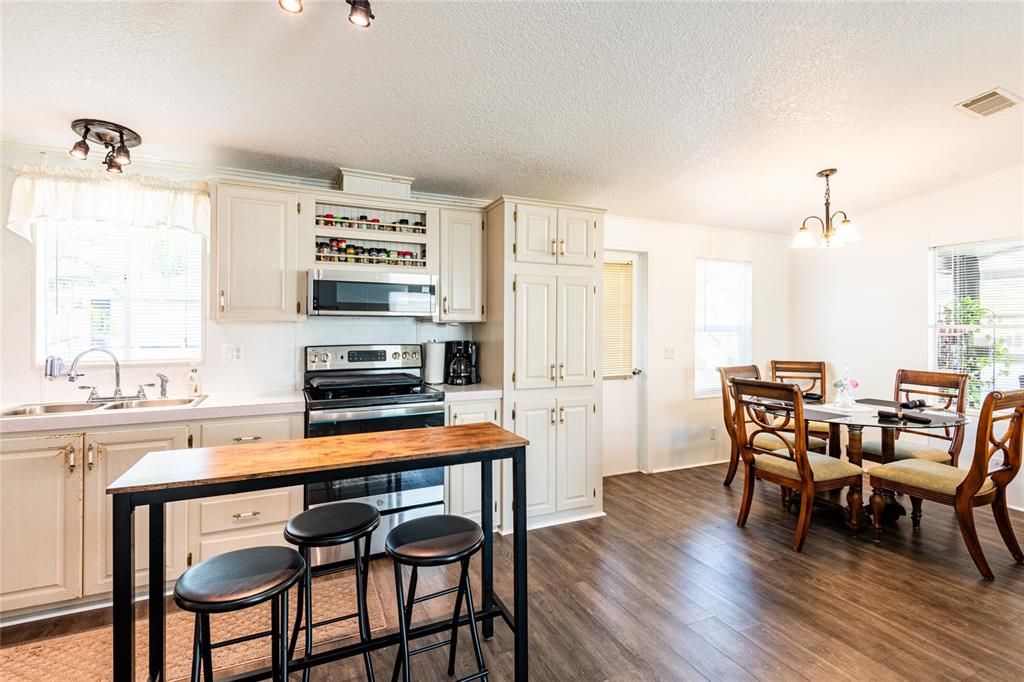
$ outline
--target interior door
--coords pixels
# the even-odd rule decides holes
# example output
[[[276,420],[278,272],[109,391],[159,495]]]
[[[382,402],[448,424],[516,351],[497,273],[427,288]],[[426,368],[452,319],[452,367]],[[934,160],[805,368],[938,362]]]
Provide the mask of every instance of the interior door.
[[[602,371],[603,416],[602,421],[602,472],[605,477],[639,470],[639,439],[640,393],[643,377],[638,368],[641,349],[639,328],[642,264],[639,253],[604,251],[602,290]]]
[[[107,486],[150,452],[188,448],[188,426],[181,425],[86,433],[85,439],[85,549],[84,591],[86,595],[112,591],[112,497],[105,493]],[[187,502],[181,501],[165,505],[166,577],[169,582],[175,579],[186,569],[187,549]],[[148,583],[148,507],[142,506],[135,509],[136,586],[143,590]]]
[[[557,408],[555,399],[516,402],[514,410],[515,420],[514,427],[515,433],[529,440],[531,444],[526,447],[526,462],[527,516],[535,516],[555,512],[557,508],[556,497],[556,432]]]
[[[515,258],[517,262],[555,264],[557,260],[557,215],[558,211],[554,208],[521,204],[517,204],[515,210]]]
[[[481,473],[481,463],[472,463],[449,467],[449,513],[465,516],[479,523],[481,519],[482,502]],[[500,425],[501,400],[478,401],[457,402],[449,404],[449,424],[454,425],[489,422]],[[499,470],[496,463],[491,463],[493,474],[492,496],[496,506],[499,497]]]
[[[562,399],[558,401],[557,476],[557,510],[561,511],[590,506],[596,497],[596,463],[592,461],[590,454],[593,447],[591,435],[594,402],[588,398]]]
[[[559,386],[592,386],[595,380],[594,359],[594,281],[588,278],[559,277],[557,283],[557,380]]]
[[[3,550],[0,554],[0,612],[82,597],[82,435],[77,433],[0,439],[0,535],[3,539]]]
[[[271,321],[278,320],[294,320],[300,318],[297,275],[298,195],[294,192],[224,185],[219,185],[216,191],[216,285],[214,293],[215,314],[218,319]]]
[[[556,280],[555,276],[531,275],[517,275],[515,282],[515,385],[516,389],[548,388],[556,385]]]
[[[450,210],[441,210],[440,313],[440,321],[460,322],[479,321],[483,319],[483,216],[477,212]]]
[[[596,226],[596,219],[593,213],[568,209],[558,209],[558,263],[564,265],[572,265],[593,266],[596,254],[595,244]]]

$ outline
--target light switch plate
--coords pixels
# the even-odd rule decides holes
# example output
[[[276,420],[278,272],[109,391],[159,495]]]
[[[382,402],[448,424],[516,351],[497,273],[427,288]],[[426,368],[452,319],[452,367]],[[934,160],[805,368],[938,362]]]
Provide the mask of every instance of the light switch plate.
[[[675,359],[675,354],[674,347],[666,346],[664,348],[664,359]]]
[[[243,345],[235,344],[223,344],[222,349],[222,355],[224,363],[239,363],[244,362],[245,356],[245,349]]]

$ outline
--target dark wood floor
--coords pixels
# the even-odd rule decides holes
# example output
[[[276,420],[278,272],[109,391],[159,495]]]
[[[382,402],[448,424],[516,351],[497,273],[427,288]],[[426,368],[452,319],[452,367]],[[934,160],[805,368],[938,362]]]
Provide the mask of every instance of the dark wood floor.
[[[826,512],[817,514],[802,555],[788,549],[796,517],[781,510],[777,486],[761,485],[746,530],[734,526],[742,481],[729,490],[721,486],[724,468],[716,466],[646,476],[634,474],[605,479],[605,518],[533,531],[529,537],[530,565],[531,680],[559,681],[879,679],[1024,680],[1024,567],[1013,564],[987,511],[978,514],[979,533],[997,580],[982,581],[962,544],[951,509],[925,503],[922,530],[914,533],[905,518],[876,545],[868,532],[856,538]],[[494,681],[511,679],[511,636],[499,623],[494,640],[484,643],[484,653]],[[440,649],[413,658],[414,680],[445,680],[446,650]],[[510,596],[511,542],[502,537],[496,542],[497,588]],[[346,662],[314,672],[312,680],[344,681],[364,679],[360,662]],[[390,624],[395,624],[390,564],[379,560],[374,568]],[[446,599],[416,606],[418,615],[435,618],[451,607]],[[459,675],[468,674],[473,666],[468,636],[459,643]],[[387,679],[394,653],[386,650],[374,657],[378,677]],[[445,575],[421,576],[422,590],[443,587]],[[1024,514],[1012,513],[1020,537],[1024,535]]]

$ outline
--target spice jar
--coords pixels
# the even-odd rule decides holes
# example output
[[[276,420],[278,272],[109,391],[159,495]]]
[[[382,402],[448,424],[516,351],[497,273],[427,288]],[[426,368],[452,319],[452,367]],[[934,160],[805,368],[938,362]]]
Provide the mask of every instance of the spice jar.
[[[353,245],[347,245],[345,251],[346,256],[345,261],[349,263],[354,263],[356,260],[357,248]]]

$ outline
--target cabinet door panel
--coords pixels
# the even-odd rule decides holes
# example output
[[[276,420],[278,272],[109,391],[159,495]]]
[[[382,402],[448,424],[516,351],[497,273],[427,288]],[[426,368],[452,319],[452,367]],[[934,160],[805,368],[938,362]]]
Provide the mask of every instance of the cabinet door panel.
[[[595,465],[591,456],[591,430],[594,402],[590,399],[568,399],[558,401],[557,476],[558,485],[557,498],[557,510],[561,511],[590,506],[596,497],[595,492],[596,480]]]
[[[516,208],[515,229],[515,259],[519,262],[550,264],[556,263],[557,239],[557,209],[553,208],[518,204]]]
[[[297,238],[298,232],[297,207],[298,195],[292,192],[222,185],[217,188],[216,235],[217,250],[216,267],[217,287],[213,293],[217,319],[228,320],[298,320]]]
[[[0,554],[0,612],[82,597],[82,435],[78,434],[0,439],[0,535],[3,539],[3,550]]]
[[[112,591],[112,497],[106,494],[106,487],[149,452],[187,448],[188,426],[170,426],[87,433],[85,437],[86,463],[91,457],[94,464],[91,470],[85,462],[85,545],[84,592],[87,595]],[[166,577],[169,582],[175,579],[186,569],[187,546],[187,502],[172,502],[165,506]],[[148,582],[148,507],[138,507],[135,511],[135,545],[136,587],[144,590]]]
[[[482,495],[480,462],[449,467],[449,513],[468,517],[479,523],[481,519],[481,509]],[[449,405],[449,424],[454,425],[489,422],[499,424],[501,404],[497,399],[492,401],[477,401],[457,402]],[[492,463],[492,498],[498,501],[498,468]]]
[[[440,321],[467,322],[483,320],[483,219],[480,213],[468,211],[442,210],[441,214],[440,313]]]
[[[515,408],[515,433],[529,440],[531,444],[526,448],[527,490],[527,516],[534,516],[551,513],[557,510],[556,497],[556,404],[554,399],[534,401],[517,402]]]
[[[580,278],[558,277],[557,321],[558,325],[557,336],[558,384],[562,386],[590,386],[595,382],[594,365],[594,342],[596,337],[594,328],[594,284],[590,278]]]
[[[556,297],[556,278],[551,276],[519,275],[516,279],[515,308],[515,388],[520,389],[551,387],[555,385]]]
[[[572,265],[593,266],[595,253],[595,217],[592,213],[567,209],[558,209],[558,263],[564,265]]]

